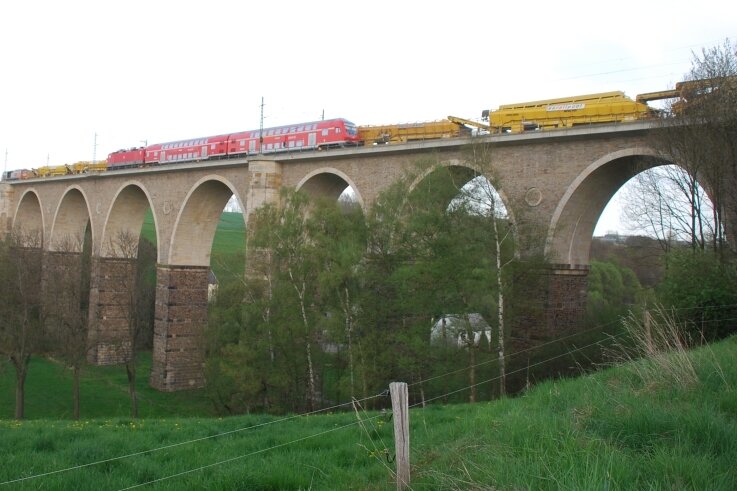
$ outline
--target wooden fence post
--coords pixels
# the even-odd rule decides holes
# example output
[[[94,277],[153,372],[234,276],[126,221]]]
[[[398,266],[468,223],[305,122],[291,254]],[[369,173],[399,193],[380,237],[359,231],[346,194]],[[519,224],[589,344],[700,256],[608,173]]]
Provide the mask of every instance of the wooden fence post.
[[[410,451],[409,428],[408,397],[408,391],[407,384],[402,382],[392,382],[389,387],[391,396],[393,416],[395,440],[397,490],[402,491],[409,487],[410,479]]]
[[[651,326],[652,322],[652,318],[649,310],[646,309],[644,312],[644,319],[645,337],[647,354],[650,356],[654,355],[655,351],[652,335]]]

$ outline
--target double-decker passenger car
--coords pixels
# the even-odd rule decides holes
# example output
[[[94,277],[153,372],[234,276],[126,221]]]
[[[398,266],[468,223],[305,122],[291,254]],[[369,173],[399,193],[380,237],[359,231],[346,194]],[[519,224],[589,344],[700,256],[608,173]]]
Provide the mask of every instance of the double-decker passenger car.
[[[287,152],[292,151],[321,149],[361,145],[363,141],[359,135],[356,125],[343,118],[296,124],[207,137],[153,144],[146,147],[119,150],[108,155],[108,164],[111,170],[146,165],[166,164],[253,155],[261,153]]]

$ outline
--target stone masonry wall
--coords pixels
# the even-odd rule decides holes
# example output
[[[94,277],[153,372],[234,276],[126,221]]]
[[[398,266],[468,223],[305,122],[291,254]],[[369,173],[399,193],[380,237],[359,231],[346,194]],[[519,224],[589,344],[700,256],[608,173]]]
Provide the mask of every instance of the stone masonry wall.
[[[518,293],[517,302],[523,306],[517,313],[516,322],[511,329],[511,353],[527,349],[569,334],[581,328],[581,323],[586,310],[586,305],[588,278],[588,268],[569,268],[553,266],[550,270],[538,271],[533,279],[526,282],[525,290]]]
[[[88,354],[88,362],[98,365],[124,364],[131,357],[131,335],[130,331],[131,303],[136,274],[136,260],[124,258],[93,258],[91,272],[89,324],[88,340],[90,347]]]
[[[207,322],[208,294],[208,267],[190,266],[174,266],[158,265],[157,270],[157,283],[152,368],[150,382],[151,386],[161,391],[171,391],[198,388],[205,386],[204,369],[204,331]]]

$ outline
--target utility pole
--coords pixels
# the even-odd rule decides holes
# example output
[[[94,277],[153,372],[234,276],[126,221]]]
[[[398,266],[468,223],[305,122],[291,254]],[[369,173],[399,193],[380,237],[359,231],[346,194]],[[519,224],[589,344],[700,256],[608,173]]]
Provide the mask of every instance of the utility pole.
[[[95,131],[94,136],[93,153],[93,157],[92,161],[93,167],[96,163],[96,157],[97,141],[97,137],[98,135]]]
[[[263,95],[261,99],[260,114],[260,119],[259,142],[259,154],[262,154],[263,138],[263,131],[264,109],[264,98]]]

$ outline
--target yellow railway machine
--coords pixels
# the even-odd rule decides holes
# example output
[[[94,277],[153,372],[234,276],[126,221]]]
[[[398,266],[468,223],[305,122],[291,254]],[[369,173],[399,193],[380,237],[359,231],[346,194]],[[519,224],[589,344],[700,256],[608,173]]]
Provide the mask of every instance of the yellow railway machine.
[[[107,171],[107,164],[106,160],[96,162],[82,161],[71,164],[67,164],[55,166],[44,166],[30,170],[34,177],[52,177],[76,174],[82,174],[90,172],[98,172]]]
[[[488,121],[491,132],[519,132],[569,127],[583,125],[632,121],[649,117],[653,110],[644,103],[632,100],[620,91],[607,92],[514,104],[502,105],[495,111],[483,110],[482,119]]]
[[[447,120],[438,121],[402,124],[371,126],[359,126],[358,129],[359,136],[363,139],[365,145],[400,143],[430,139],[449,138],[470,135],[470,130],[460,125]]]

